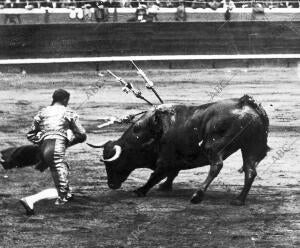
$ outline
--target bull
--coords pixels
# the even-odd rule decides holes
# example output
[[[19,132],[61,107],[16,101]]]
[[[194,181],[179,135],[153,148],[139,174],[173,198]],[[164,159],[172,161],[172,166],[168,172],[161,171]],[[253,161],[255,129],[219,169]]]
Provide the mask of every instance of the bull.
[[[140,197],[145,196],[150,189],[161,181],[166,178],[165,182],[160,185],[160,190],[171,190],[173,181],[178,174],[180,170],[190,169],[210,165],[208,176],[191,198],[191,203],[200,203],[209,186],[222,169],[224,160],[236,151],[241,150],[243,162],[242,169],[245,175],[244,185],[240,194],[231,203],[235,205],[244,205],[248,193],[257,174],[256,168],[258,164],[266,155],[269,149],[267,144],[269,121],[267,114],[261,105],[256,103],[252,97],[246,95],[238,99],[230,99],[197,106],[191,105],[161,105],[148,111],[139,119],[132,124],[118,140],[109,141],[102,145],[89,145],[95,148],[103,148],[103,156],[101,160],[104,162],[107,174],[107,184],[112,189],[118,189],[133,171],[138,168],[150,168],[153,172],[148,181],[133,192]]]
[[[43,162],[41,161],[40,154],[39,146],[37,145],[22,145],[24,146],[15,147],[11,147],[4,150],[0,151],[0,163],[3,167],[3,168],[7,170],[9,169],[26,167],[31,166],[35,166],[35,170],[36,169],[42,172],[43,171],[47,168]]]

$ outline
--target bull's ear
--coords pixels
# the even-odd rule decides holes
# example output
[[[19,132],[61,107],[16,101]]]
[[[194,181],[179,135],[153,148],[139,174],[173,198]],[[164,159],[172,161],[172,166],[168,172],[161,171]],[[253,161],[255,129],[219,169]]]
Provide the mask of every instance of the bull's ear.
[[[157,132],[167,132],[169,129],[173,124],[175,120],[175,111],[168,109],[157,109],[153,117],[153,123]]]
[[[153,116],[152,121],[153,126],[155,126],[155,127],[159,125],[161,122],[161,113],[162,115],[161,111],[157,110],[156,110]]]
[[[153,133],[154,134],[157,136],[160,136],[163,132],[164,129],[163,124],[163,113],[160,111],[156,111],[152,118],[150,130],[151,129]]]

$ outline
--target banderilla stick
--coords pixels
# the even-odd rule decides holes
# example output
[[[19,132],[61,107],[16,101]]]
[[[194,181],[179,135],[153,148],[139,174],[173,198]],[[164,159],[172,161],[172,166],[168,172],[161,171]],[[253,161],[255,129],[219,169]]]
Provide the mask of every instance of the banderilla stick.
[[[158,99],[163,105],[164,102],[163,101],[157,92],[154,87],[154,84],[139,67],[135,64],[133,60],[131,60],[131,62],[136,69],[138,73],[139,74],[141,75],[146,83],[146,88],[151,89],[152,91]]]
[[[141,91],[138,90],[134,88],[134,86],[130,83],[127,82],[123,79],[117,76],[109,70],[106,71],[111,75],[118,81],[123,85],[124,85],[123,91],[127,92],[125,93],[132,92],[134,96],[145,101],[146,102],[150,105],[152,106],[154,105],[143,96],[142,95]]]
[[[143,114],[147,112],[148,111],[143,111],[141,112],[140,112],[136,114],[127,115],[127,116],[120,118],[115,117],[111,117],[110,120],[104,123],[97,126],[99,129],[110,125],[116,123],[122,124],[123,123],[130,123],[135,117]]]

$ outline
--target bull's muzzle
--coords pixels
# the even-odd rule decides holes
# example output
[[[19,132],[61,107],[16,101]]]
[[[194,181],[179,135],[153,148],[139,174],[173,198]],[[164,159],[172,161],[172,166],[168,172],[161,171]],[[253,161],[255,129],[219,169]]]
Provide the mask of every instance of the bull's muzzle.
[[[103,162],[112,162],[116,160],[121,156],[122,150],[121,146],[117,145],[116,144],[113,148],[113,149],[115,152],[115,153],[112,157],[107,159],[101,158],[100,160]]]

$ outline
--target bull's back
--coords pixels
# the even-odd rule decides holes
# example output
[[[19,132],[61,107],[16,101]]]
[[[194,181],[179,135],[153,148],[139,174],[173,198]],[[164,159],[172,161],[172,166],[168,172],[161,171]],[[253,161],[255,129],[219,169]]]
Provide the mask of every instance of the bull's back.
[[[264,109],[259,105],[249,96],[244,96],[240,98],[229,99],[207,104],[196,106],[177,105],[175,108],[176,116],[176,120],[168,136],[172,143],[185,154],[196,153],[199,149],[199,143],[203,143],[206,149],[222,150],[225,146],[226,154],[230,154],[243,147],[249,148],[250,147],[260,150],[258,157],[264,157],[269,149],[267,145],[268,127],[268,118]]]

